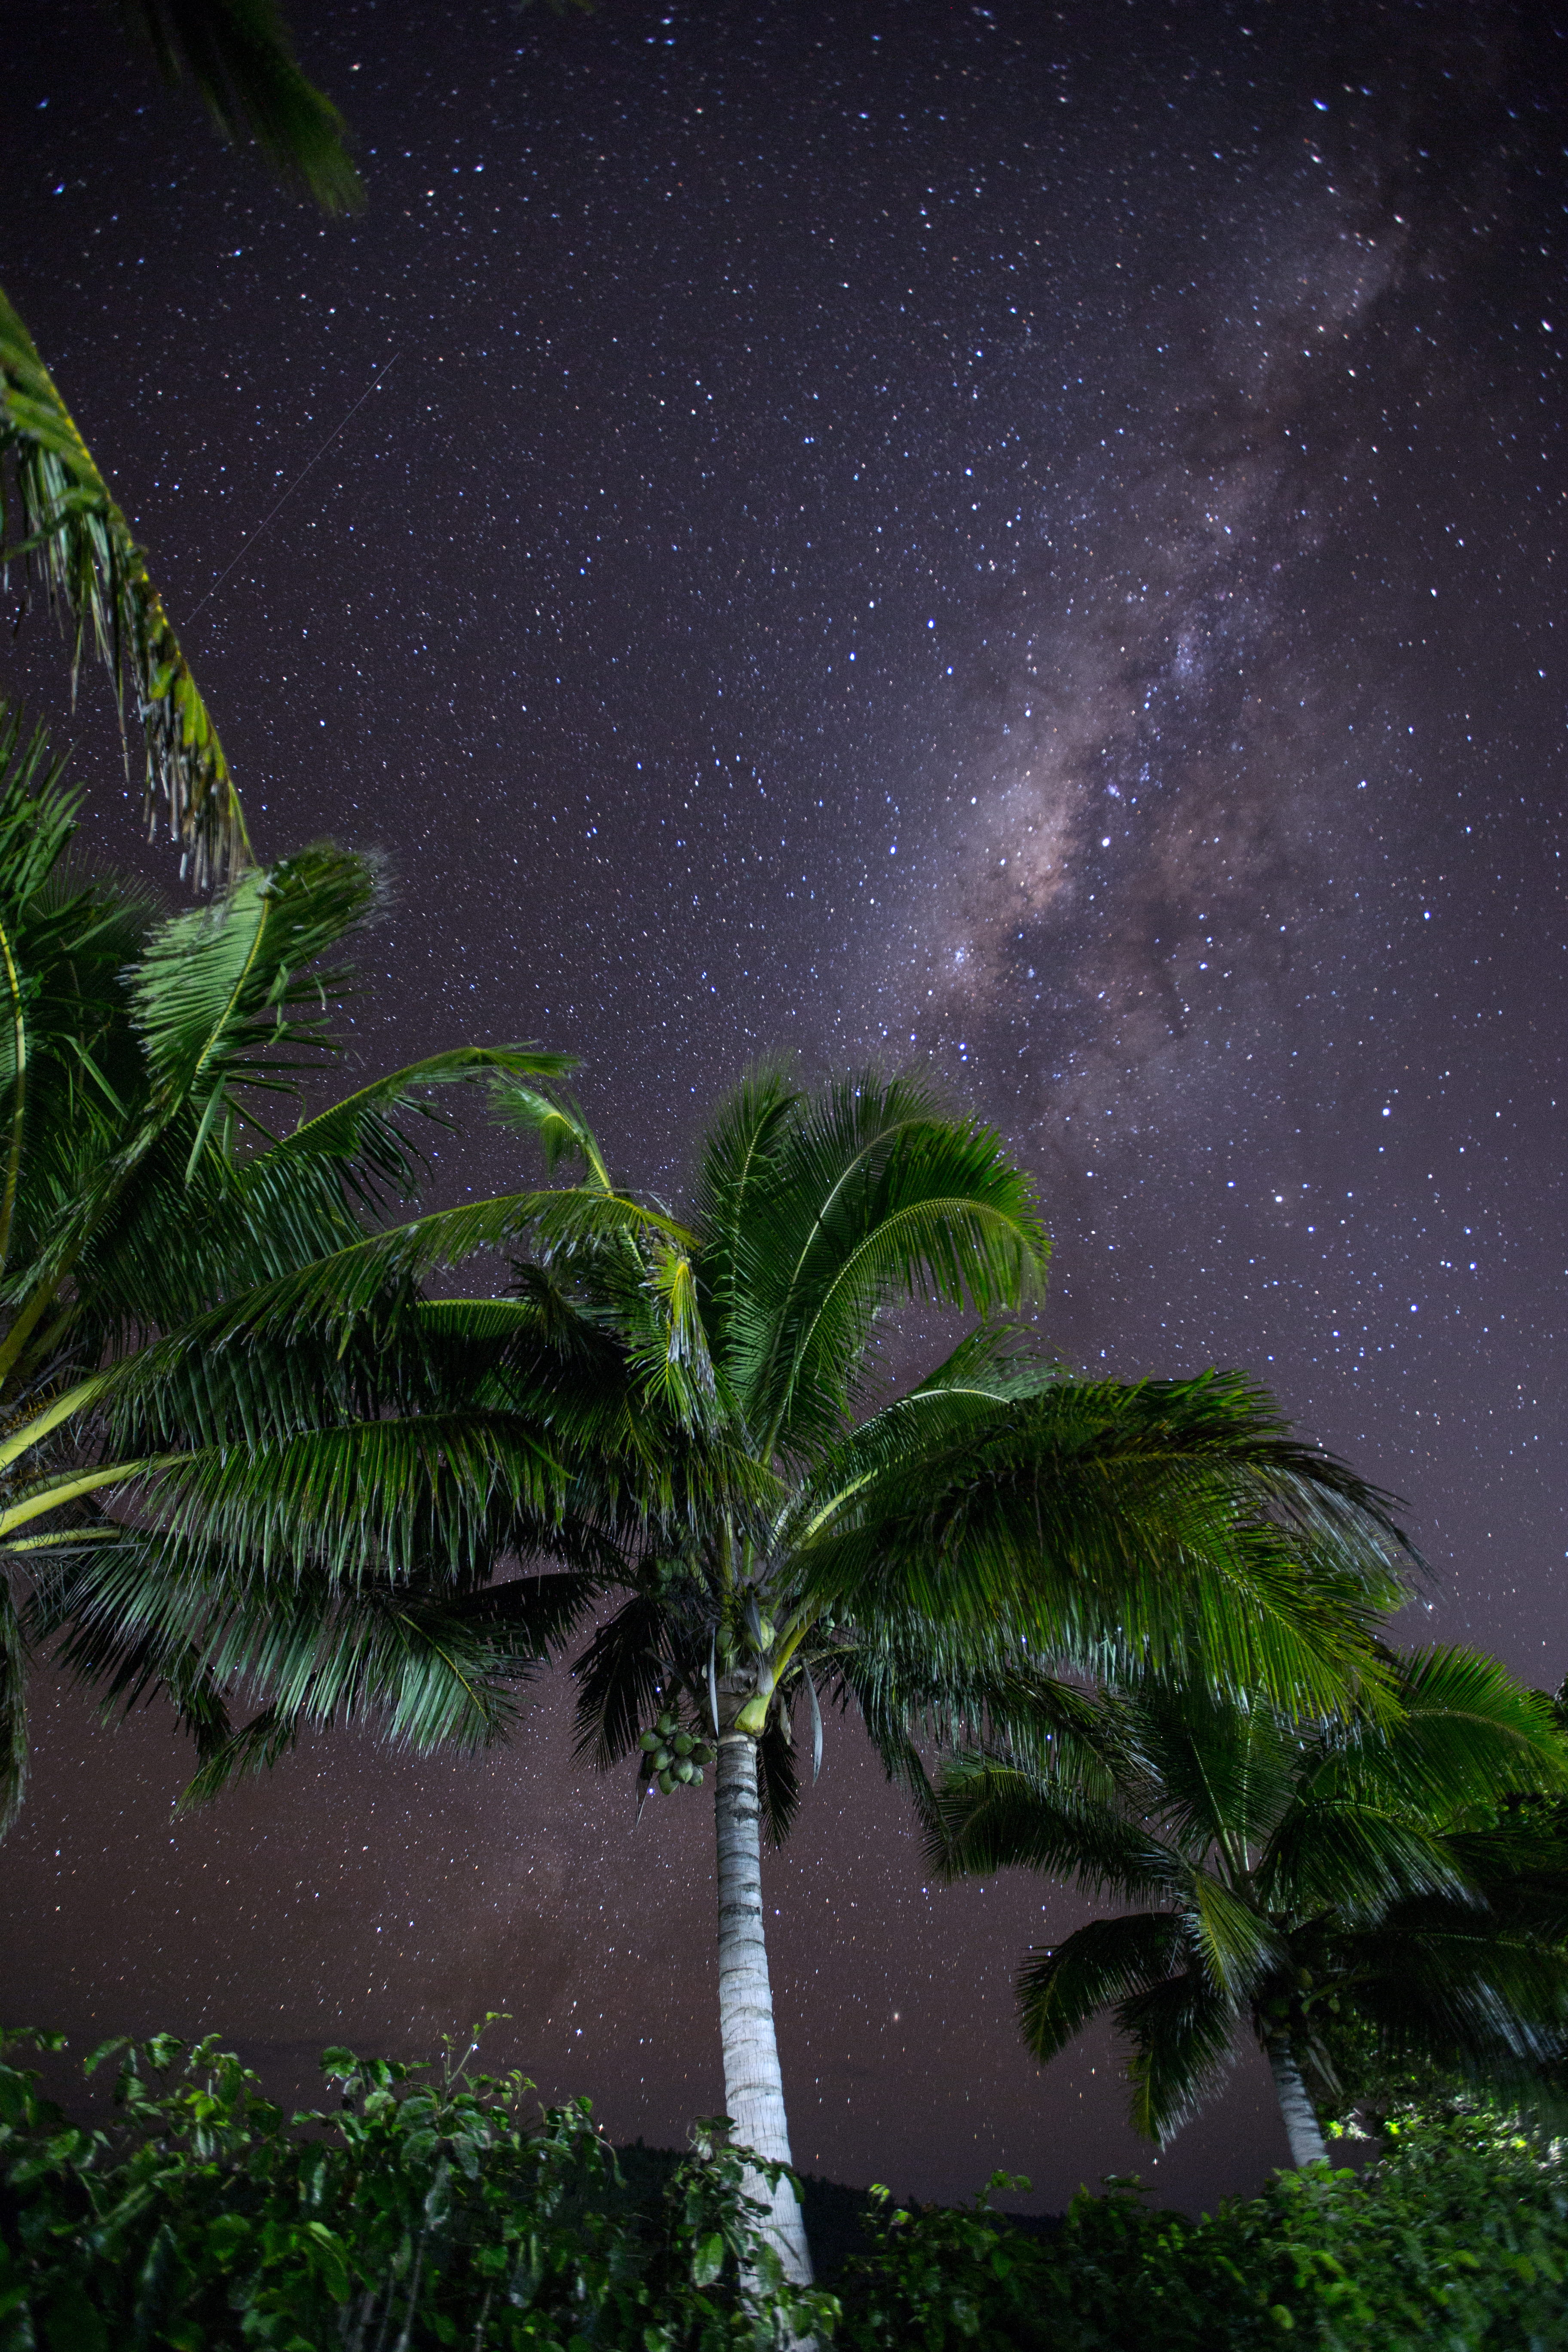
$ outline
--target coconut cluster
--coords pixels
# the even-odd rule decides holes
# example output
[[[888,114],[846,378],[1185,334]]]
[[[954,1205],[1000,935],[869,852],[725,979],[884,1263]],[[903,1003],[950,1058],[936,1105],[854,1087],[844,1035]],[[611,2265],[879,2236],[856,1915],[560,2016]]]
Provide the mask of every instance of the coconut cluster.
[[[654,1727],[641,1734],[640,1747],[647,1760],[647,1768],[663,1793],[671,1793],[679,1786],[700,1785],[703,1779],[703,1767],[713,1760],[714,1749],[701,1739],[680,1727],[676,1715],[667,1711],[659,1717]]]

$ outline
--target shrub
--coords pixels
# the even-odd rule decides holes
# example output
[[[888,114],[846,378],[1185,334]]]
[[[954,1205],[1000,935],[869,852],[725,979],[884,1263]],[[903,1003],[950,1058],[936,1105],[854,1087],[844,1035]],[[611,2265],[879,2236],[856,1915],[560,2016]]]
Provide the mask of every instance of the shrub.
[[[526,2122],[527,2079],[467,2074],[467,2061],[433,2070],[326,2053],[323,2071],[342,2087],[338,2111],[284,2116],[232,2053],[162,2036],[138,2044],[110,2043],[87,2063],[119,2055],[112,2122],[79,2125],[41,2095],[39,2074],[0,2063],[0,2352],[218,2352],[221,2347],[270,2346],[281,2352],[405,2352],[460,2345],[519,2352],[584,2352],[600,2345],[651,2352],[763,2352],[833,2323],[833,2298],[791,2292],[758,2228],[763,2209],[742,2191],[743,2156],[704,2126],[649,2212],[632,2207],[585,2100],[551,2108]]]
[[[1568,2352],[1568,2166],[1559,2149],[1482,2114],[1395,2116],[1385,2154],[1362,2175],[1321,2166],[1289,2175],[1199,2221],[1148,2208],[1135,2181],[1078,2197],[1054,2236],[1035,2239],[992,2209],[992,2195],[1028,2185],[999,2173],[972,2208],[914,2210],[874,2191],[866,2247],[839,2274],[844,2297],[789,2290],[742,2183],[745,2158],[709,2123],[681,2158],[645,2150],[628,2179],[583,2101],[530,2113],[526,2078],[468,2074],[468,2057],[431,2069],[325,2053],[339,2108],[286,2116],[231,2053],[163,2037],[107,2045],[88,2064],[118,2059],[111,2119],[82,2124],[43,2095],[38,2074],[0,2063],[0,2352],[783,2352],[809,2336],[846,2352]]]
[[[885,2197],[871,2225],[872,2251],[845,2269],[841,2352],[1050,2347],[1050,2352],[1256,2352],[1295,2346],[1319,2352],[1568,2352],[1568,2169],[1560,2152],[1493,2118],[1453,2113],[1394,2119],[1387,2155],[1363,2174],[1321,2166],[1277,2176],[1259,2198],[1232,2200],[1201,2221],[1146,2209],[1136,2182],[1114,2181],[1106,2196],[1079,2195],[1057,2235],[1039,2242],[1021,2237],[982,2200],[963,2213],[895,2210]],[[993,2189],[1023,2185],[996,2175]]]

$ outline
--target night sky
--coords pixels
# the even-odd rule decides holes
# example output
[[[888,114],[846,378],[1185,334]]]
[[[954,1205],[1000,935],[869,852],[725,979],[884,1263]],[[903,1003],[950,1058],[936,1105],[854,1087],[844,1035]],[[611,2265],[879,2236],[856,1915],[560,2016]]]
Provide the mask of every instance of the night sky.
[[[1521,5],[1047,5],[606,0],[587,21],[506,7],[299,6],[303,60],[356,125],[371,209],[325,225],[129,60],[108,16],[70,0],[12,16],[0,104],[0,271],[150,552],[269,855],[325,832],[385,851],[396,904],[365,947],[356,1029],[367,1068],[462,1039],[534,1037],[583,1056],[582,1094],[624,1180],[678,1200],[700,1114],[751,1054],[789,1049],[810,1076],[873,1059],[935,1067],[1037,1171],[1057,1253],[1046,1330],[1067,1360],[1120,1373],[1255,1367],[1301,1425],[1404,1496],[1436,1580],[1408,1634],[1476,1640],[1547,1686],[1568,1672],[1563,1347],[1564,722],[1565,12]],[[648,1813],[569,1763],[564,1681],[542,1685],[515,1748],[475,1763],[390,1757],[364,1739],[325,1738],[198,1821],[168,1818],[189,1763],[157,1715],[110,1733],[40,1677],[34,1791],[1,1864],[0,2011],[94,2040],[115,2030],[218,2030],[301,2090],[322,2042],[413,2053],[489,2008],[513,2013],[493,2045],[552,2092],[589,2091],[615,2136],[669,2142],[721,2103],[707,1810],[691,1800]],[[1285,2149],[1260,2065],[1151,2167],[1100,2039],[1040,2072],[1016,2046],[1009,1980],[1021,1950],[1084,1914],[1040,1885],[929,1887],[910,1824],[852,1727],[830,1726],[826,1773],[766,1884],[796,2159],[837,2179],[952,2197],[1006,2164],[1049,2206],[1106,2169],[1142,2169],[1173,2200],[1253,2187]],[[171,856],[142,846],[99,678],[70,721],[58,646],[36,614],[0,653],[0,677],[78,744],[94,849],[174,882]],[[441,1155],[440,1198],[533,1176],[483,1134]],[[244,541],[341,423],[343,427],[249,551]]]

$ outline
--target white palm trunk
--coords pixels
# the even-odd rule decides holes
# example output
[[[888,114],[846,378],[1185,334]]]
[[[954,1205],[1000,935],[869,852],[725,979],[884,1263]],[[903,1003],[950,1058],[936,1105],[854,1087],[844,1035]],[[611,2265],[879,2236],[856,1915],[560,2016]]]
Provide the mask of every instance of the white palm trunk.
[[[760,1877],[760,1808],[756,1744],[743,1733],[727,1727],[719,1738],[716,1794],[720,2013],[727,2113],[732,2121],[735,2139],[771,2161],[792,2163],[768,1969]],[[814,2273],[804,2221],[794,2189],[786,2179],[772,2192],[760,2176],[748,2172],[746,2189],[772,2208],[771,2231],[788,2278],[801,2284],[811,2284]]]
[[[1285,2126],[1292,2164],[1299,2168],[1313,2162],[1328,2160],[1328,2150],[1316,2112],[1289,2042],[1277,2040],[1267,2044],[1267,2053]]]

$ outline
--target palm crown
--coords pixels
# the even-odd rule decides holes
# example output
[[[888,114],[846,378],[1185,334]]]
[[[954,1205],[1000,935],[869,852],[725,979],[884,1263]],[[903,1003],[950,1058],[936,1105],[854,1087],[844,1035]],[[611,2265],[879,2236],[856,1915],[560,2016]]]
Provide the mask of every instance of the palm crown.
[[[1050,2059],[1104,2010],[1129,2044],[1133,2121],[1152,2137],[1169,2137],[1211,2091],[1239,2034],[1254,2034],[1269,2058],[1296,2162],[1324,2153],[1315,2107],[1340,2094],[1334,2054],[1347,2030],[1386,2059],[1425,2058],[1494,2077],[1552,2053],[1568,2026],[1562,1853],[1528,1812],[1497,1812],[1506,1800],[1564,1787],[1568,1752],[1550,1706],[1491,1660],[1464,1649],[1439,1649],[1389,1661],[1388,1711],[1311,1723],[1275,1706],[1151,1679],[1087,1706],[1068,1738],[1024,1763],[972,1754],[949,1768],[937,1808],[932,1858],[948,1873],[1023,1865],[1149,1906],[1095,1921],[1024,1963],[1017,1991],[1025,2038],[1037,2058]]]
[[[550,1078],[564,1063],[532,1047],[458,1048],[372,1080],[327,1108],[279,1121],[336,1047],[330,1019],[346,980],[325,961],[374,905],[375,879],[364,862],[325,845],[244,875],[214,907],[163,919],[137,890],[70,864],[74,804],[43,746],[0,709],[0,1711],[5,1733],[0,1815],[19,1798],[26,1751],[23,1695],[27,1639],[64,1634],[66,1661],[121,1700],[161,1684],[203,1743],[210,1778],[277,1752],[303,1717],[376,1703],[413,1738],[494,1736],[521,1661],[514,1620],[538,1643],[543,1604],[487,1591],[498,1558],[549,1541],[569,1559],[596,1539],[566,1492],[587,1485],[561,1380],[544,1401],[506,1377],[515,1333],[485,1326],[486,1303],[426,1298],[419,1274],[525,1225],[541,1204],[507,1199],[387,1228],[384,1206],[417,1190],[416,1122],[435,1116],[432,1087]],[[636,1431],[599,1449],[650,1520],[681,1473],[679,1456],[638,1472]],[[225,1694],[249,1680],[268,1686],[273,1705],[243,1733],[230,1733]],[[551,1192],[546,1218],[571,1219],[571,1195]]]

